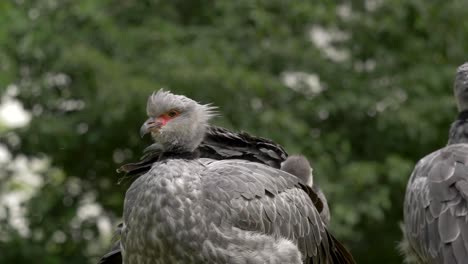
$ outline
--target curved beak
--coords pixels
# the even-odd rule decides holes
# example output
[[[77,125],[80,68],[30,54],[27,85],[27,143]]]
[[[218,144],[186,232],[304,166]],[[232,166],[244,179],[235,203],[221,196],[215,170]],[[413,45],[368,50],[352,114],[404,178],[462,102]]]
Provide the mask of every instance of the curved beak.
[[[140,129],[140,136],[142,137],[148,133],[150,132],[159,130],[162,127],[163,123],[156,119],[150,117],[149,119],[144,122]]]

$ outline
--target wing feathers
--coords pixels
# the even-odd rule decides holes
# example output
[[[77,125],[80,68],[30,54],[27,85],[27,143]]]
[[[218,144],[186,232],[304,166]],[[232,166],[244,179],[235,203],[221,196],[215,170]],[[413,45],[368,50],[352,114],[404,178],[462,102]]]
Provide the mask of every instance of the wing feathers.
[[[328,241],[329,235],[314,204],[313,198],[318,200],[317,195],[300,184],[300,179],[287,173],[261,164],[240,160],[222,160],[210,163],[202,176],[203,184],[207,199],[227,199],[226,201],[234,211],[230,212],[235,215],[234,226],[250,231],[254,231],[279,237],[283,237],[296,242],[303,255],[308,259],[314,259],[318,263],[333,263],[325,260],[333,257],[325,252],[333,254],[342,254],[341,259],[351,256],[343,246],[329,250],[336,242]],[[228,194],[224,197],[212,193],[221,190]],[[354,263],[352,257],[346,262],[335,262],[338,263]],[[229,185],[223,184],[230,181]],[[337,250],[337,253],[332,250]]]
[[[410,245],[416,250],[418,255],[429,260],[433,263],[445,261],[444,263],[464,263],[468,255],[468,207],[467,203],[468,191],[468,144],[450,145],[423,158],[416,166],[408,184],[405,202],[405,228]]]
[[[460,232],[460,226],[458,225],[457,218],[449,211],[451,210],[446,210],[445,212],[441,214],[439,219],[438,226],[439,232],[441,237],[441,241],[444,243],[448,243],[452,242],[459,236]]]

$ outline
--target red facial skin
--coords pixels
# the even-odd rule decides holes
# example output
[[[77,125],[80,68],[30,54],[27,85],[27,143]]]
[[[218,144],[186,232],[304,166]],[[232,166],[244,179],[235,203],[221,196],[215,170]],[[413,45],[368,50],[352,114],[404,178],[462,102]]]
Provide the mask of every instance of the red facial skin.
[[[147,120],[143,124],[140,129],[140,134],[142,138],[146,133],[159,133],[159,130],[163,127],[170,121],[180,115],[180,114],[181,113],[176,110],[171,110],[155,118],[151,117]]]
[[[168,123],[166,122],[168,122],[172,119],[165,115],[161,115],[155,119],[156,123],[160,123],[162,128],[164,126]]]
[[[179,115],[179,112],[175,111],[176,110],[172,110],[165,113],[160,115],[160,116],[155,119],[156,123],[160,123],[162,125],[159,127],[162,127],[166,125],[169,121],[173,119]]]

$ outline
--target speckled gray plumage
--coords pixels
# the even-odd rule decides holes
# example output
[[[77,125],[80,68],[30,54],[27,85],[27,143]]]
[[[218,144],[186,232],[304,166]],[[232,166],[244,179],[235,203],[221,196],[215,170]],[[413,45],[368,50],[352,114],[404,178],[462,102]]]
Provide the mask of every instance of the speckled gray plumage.
[[[402,227],[404,235],[404,240],[400,247],[405,254],[408,263],[439,264],[458,264],[467,263],[468,259],[468,147],[468,138],[465,132],[466,120],[462,119],[453,122],[449,135],[449,145],[426,156],[418,162],[408,182],[404,205],[404,223]],[[466,106],[468,82],[467,83],[468,63],[458,68],[454,89],[460,112],[465,110]]]
[[[299,187],[297,178],[281,171],[264,165],[241,160],[214,161],[207,158],[193,161],[171,160],[155,163],[150,172],[142,176],[133,183],[126,196],[124,208],[124,226],[122,232],[123,257],[125,263],[277,263],[302,263],[301,256],[317,259],[313,263],[326,263],[328,256],[322,255],[321,246],[328,248],[328,239],[324,225],[310,198]]]

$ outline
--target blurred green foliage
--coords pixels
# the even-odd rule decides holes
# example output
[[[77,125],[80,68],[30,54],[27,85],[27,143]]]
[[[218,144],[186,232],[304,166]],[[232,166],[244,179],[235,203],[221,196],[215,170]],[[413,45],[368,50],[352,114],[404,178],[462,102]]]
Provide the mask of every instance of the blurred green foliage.
[[[467,1],[382,0],[354,1],[231,1],[81,0],[0,1],[0,88],[17,87],[17,97],[34,116],[27,127],[3,132],[1,139],[14,155],[50,158],[50,166],[41,173],[44,180],[42,188],[26,203],[29,235],[21,235],[5,221],[0,225],[0,263],[93,263],[108,245],[109,238],[99,239],[97,216],[76,224],[75,220],[80,204],[91,197],[104,207],[104,214],[118,221],[127,184],[118,185],[115,170],[121,163],[137,159],[148,141],[139,139],[138,128],[145,119],[146,98],[153,91],[163,87],[205,103],[211,102],[220,107],[221,116],[215,120],[215,124],[269,138],[285,146],[289,153],[303,153],[311,160],[317,180],[323,187],[331,205],[333,231],[352,251],[359,263],[402,263],[395,248],[401,236],[398,224],[401,219],[405,184],[416,161],[424,155],[446,144],[448,127],[457,112],[451,94],[456,67],[464,62],[468,45]]]

